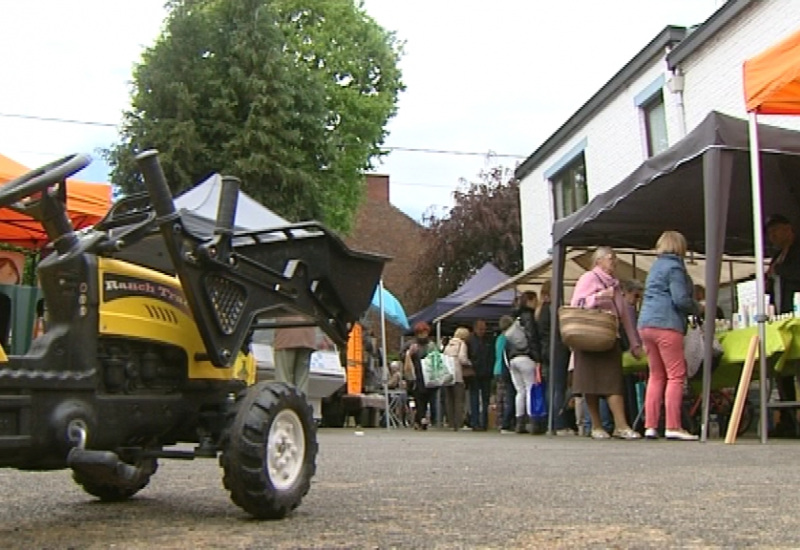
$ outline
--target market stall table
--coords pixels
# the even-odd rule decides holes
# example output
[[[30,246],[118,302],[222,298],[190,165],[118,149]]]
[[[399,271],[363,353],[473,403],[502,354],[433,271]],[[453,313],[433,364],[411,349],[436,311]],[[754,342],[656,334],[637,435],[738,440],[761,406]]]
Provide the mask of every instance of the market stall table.
[[[800,359],[800,318],[791,318],[766,322],[766,354],[771,372],[779,372],[787,374],[799,374],[794,361]],[[712,376],[712,384],[713,388],[737,387],[751,337],[757,334],[757,326],[716,333],[723,350],[719,364]],[[647,371],[647,356],[637,360],[627,351],[623,356],[623,374],[635,374]],[[754,379],[758,378],[757,370],[754,374]]]

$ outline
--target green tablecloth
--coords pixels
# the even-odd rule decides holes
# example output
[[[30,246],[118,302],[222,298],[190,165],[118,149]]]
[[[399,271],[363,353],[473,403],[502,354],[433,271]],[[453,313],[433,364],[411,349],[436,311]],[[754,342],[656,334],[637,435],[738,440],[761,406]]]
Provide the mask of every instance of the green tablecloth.
[[[800,318],[791,318],[766,323],[766,352],[771,370],[789,374],[797,374],[796,360],[800,358]],[[718,367],[713,374],[712,383],[713,387],[729,387],[737,385],[752,336],[757,334],[757,325],[746,328],[717,333],[717,336],[723,348],[723,354]],[[647,371],[647,358],[636,359],[628,352],[623,355],[623,367],[625,374],[630,374]],[[756,366],[752,379],[757,379],[759,374]]]

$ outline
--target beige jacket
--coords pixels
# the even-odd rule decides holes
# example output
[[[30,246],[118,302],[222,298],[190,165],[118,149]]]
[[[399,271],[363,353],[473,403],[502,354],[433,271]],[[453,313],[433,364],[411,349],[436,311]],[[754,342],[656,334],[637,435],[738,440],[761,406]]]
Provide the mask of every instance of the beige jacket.
[[[468,357],[468,348],[466,343],[462,340],[460,338],[452,337],[449,341],[443,352],[444,355],[450,356],[455,358],[455,374],[454,378],[456,383],[463,383],[463,365],[469,365],[470,361]]]

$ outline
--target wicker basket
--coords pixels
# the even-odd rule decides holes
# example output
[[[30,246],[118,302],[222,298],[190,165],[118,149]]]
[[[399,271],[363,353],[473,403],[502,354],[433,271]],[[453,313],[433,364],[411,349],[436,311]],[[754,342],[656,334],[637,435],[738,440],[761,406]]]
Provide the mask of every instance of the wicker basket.
[[[618,336],[618,320],[617,316],[609,312],[596,309],[587,309],[578,307],[562,306],[558,311],[561,337],[565,345],[571,349],[590,352],[600,352],[609,350],[614,346]]]

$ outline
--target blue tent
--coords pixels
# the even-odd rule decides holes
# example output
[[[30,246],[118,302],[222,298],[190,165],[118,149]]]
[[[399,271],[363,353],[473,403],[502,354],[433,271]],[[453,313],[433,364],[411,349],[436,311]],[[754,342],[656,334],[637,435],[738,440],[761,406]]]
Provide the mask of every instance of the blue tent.
[[[416,322],[423,321],[430,323],[439,316],[508,280],[509,276],[498,269],[492,263],[488,262],[472,277],[451,294],[437,300],[429,306],[415,313],[409,317],[409,323],[413,326]],[[455,323],[462,322],[470,322],[480,318],[489,321],[497,320],[500,316],[510,313],[516,293],[514,289],[508,289],[490,296],[483,301],[473,306],[458,312],[448,319]]]
[[[409,322],[403,307],[399,300],[380,284],[376,288],[371,304],[371,308],[380,313],[381,311],[381,297],[383,302],[383,313],[386,319],[398,326],[406,330],[410,329]]]

